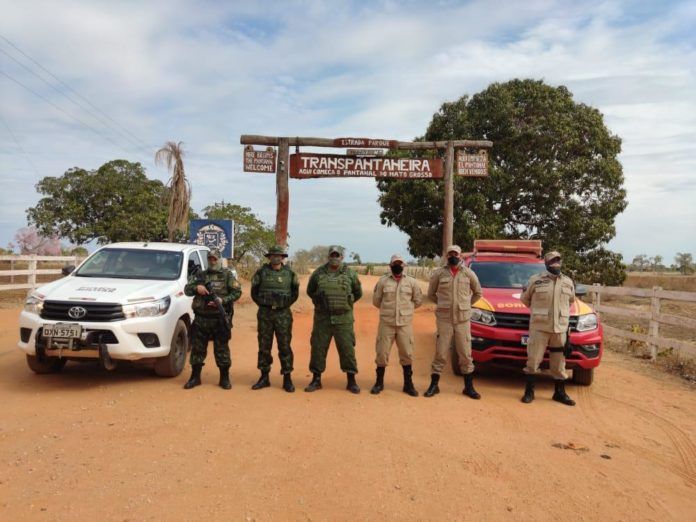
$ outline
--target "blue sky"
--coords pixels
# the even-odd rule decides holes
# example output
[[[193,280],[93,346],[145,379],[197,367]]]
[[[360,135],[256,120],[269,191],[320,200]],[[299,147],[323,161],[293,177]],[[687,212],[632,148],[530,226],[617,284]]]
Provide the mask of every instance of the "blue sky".
[[[442,102],[480,91],[492,82],[520,78],[544,79],[548,84],[568,86],[577,100],[600,108],[610,129],[623,139],[622,161],[630,206],[617,220],[617,236],[609,245],[629,260],[638,253],[661,254],[669,262],[677,251],[696,252],[696,163],[694,148],[696,133],[696,2],[568,2],[564,1],[492,2],[471,1],[281,2],[135,2],[0,0],[0,72],[0,89],[0,245],[5,245],[25,222],[25,209],[39,200],[33,185],[44,176],[58,176],[71,167],[95,168],[112,159],[123,158],[145,164],[149,176],[166,181],[168,173],[153,164],[154,151],[167,140],[184,141],[195,210],[222,199],[250,207],[270,225],[275,219],[275,177],[242,172],[241,134],[338,137],[355,136],[407,140],[422,134]],[[406,252],[406,236],[380,224],[375,183],[369,179],[291,180],[290,250],[338,242],[369,260],[387,259],[393,252]],[[81,95],[76,105],[58,91],[66,90],[36,65],[40,64]],[[106,115],[85,110],[86,99]],[[54,89],[27,70],[37,72],[59,89]],[[37,62],[28,61],[10,42]]]

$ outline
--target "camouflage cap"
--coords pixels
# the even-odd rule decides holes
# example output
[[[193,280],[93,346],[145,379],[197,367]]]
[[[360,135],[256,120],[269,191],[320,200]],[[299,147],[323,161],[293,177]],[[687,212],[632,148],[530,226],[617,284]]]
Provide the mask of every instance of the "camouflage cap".
[[[280,255],[283,257],[288,257],[288,254],[286,253],[284,248],[280,245],[273,245],[275,246],[271,247],[265,255],[266,257],[270,257],[272,255]]]
[[[344,248],[338,245],[331,245],[329,248],[328,255],[330,255],[333,253],[337,253],[341,255],[342,257],[344,254]]]
[[[551,261],[551,260],[556,258],[560,259],[562,258],[561,254],[557,251],[549,251],[551,252],[547,252],[544,256],[544,261],[547,262]]]
[[[221,255],[219,249],[212,249],[208,252],[207,257],[213,257],[217,259],[221,259]]]

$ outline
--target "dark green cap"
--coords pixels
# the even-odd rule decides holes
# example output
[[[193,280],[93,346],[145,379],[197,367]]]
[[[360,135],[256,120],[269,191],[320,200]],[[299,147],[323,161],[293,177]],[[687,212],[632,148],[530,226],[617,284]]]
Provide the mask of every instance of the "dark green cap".
[[[284,257],[288,257],[288,255],[285,250],[281,245],[273,245],[275,246],[271,247],[265,255],[266,257],[270,257],[272,255],[280,255]]]
[[[207,257],[214,257],[217,259],[221,259],[221,255],[219,250],[217,249],[211,249],[208,253]]]
[[[344,248],[339,245],[330,245],[328,254],[330,255],[333,253],[337,253],[341,255],[342,257],[344,254]]]

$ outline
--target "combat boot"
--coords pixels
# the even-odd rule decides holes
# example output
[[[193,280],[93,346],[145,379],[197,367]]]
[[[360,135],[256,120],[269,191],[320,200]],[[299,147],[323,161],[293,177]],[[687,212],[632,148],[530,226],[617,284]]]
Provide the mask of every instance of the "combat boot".
[[[535,390],[535,374],[526,374],[526,383],[524,395],[521,400],[521,402],[526,403],[530,403],[534,400],[535,396],[534,390]]]
[[[565,382],[562,380],[554,380],[555,387],[555,391],[552,398],[553,400],[569,406],[575,406],[575,401],[570,398],[566,393],[565,388]]]
[[[383,383],[385,371],[385,367],[376,367],[376,381],[370,392],[372,394],[379,394],[384,388],[384,383]]]
[[[258,390],[266,387],[270,387],[269,372],[267,371],[262,371],[259,380],[250,388],[253,390]]]
[[[283,375],[283,388],[286,392],[291,393],[295,391],[295,387],[292,381],[290,372],[288,373]]]
[[[317,390],[322,389],[321,377],[321,373],[313,373],[313,378],[312,380],[307,387],[305,387],[304,391],[307,392],[313,392]]]
[[[192,366],[192,372],[190,377],[183,387],[185,389],[190,389],[201,384],[201,376],[202,364],[196,364]]]
[[[475,389],[473,385],[473,373],[464,375],[465,386],[462,393],[467,396],[473,399],[480,400],[481,396]]]
[[[411,365],[403,365],[403,375],[404,379],[403,392],[413,397],[417,397],[419,395],[413,384],[412,379],[412,374],[413,374]]]
[[[352,393],[357,394],[361,393],[360,392],[360,388],[357,383],[355,379],[355,374],[353,373],[347,373],[347,384],[346,389]]]
[[[435,395],[440,393],[439,386],[440,374],[431,374],[431,381],[430,385],[424,394],[424,397],[431,397]]]
[[[220,375],[219,386],[224,389],[227,390],[231,389],[232,386],[230,381],[229,372],[229,366],[225,367],[219,367]]]

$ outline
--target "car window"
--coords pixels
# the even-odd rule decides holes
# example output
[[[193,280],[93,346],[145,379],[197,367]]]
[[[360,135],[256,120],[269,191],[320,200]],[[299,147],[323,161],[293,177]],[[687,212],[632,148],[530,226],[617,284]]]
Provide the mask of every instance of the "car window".
[[[197,272],[203,269],[200,259],[198,255],[197,251],[194,251],[189,254],[187,268],[189,277],[193,275]]]
[[[483,288],[522,288],[528,281],[531,276],[544,271],[545,268],[543,263],[520,263],[498,262],[474,262],[469,266],[476,274]]]
[[[177,279],[181,270],[181,266],[183,257],[181,252],[116,248],[106,248],[97,252],[85,261],[75,273],[76,277],[106,277],[110,278],[172,280]]]
[[[202,265],[204,270],[207,270],[208,266],[208,262],[207,257],[208,251],[206,250],[199,250],[198,252],[202,261]]]

